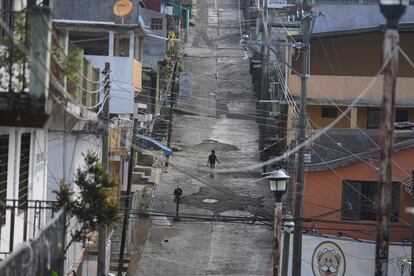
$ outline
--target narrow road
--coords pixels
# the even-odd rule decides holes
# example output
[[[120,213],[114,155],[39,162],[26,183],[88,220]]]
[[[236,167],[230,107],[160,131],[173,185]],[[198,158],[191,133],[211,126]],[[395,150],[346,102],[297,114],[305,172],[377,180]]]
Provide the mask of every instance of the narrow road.
[[[196,26],[192,28],[185,50],[184,71],[191,72],[193,80],[193,94],[191,99],[179,102],[174,119],[172,143],[183,150],[175,152],[167,172],[163,174],[161,183],[157,186],[153,211],[175,213],[173,190],[178,186],[184,191],[180,212],[194,216],[209,215],[249,216],[256,215],[263,218],[272,218],[272,198],[267,183],[254,183],[253,181],[261,177],[260,172],[242,172],[230,174],[219,174],[210,179],[206,163],[210,151],[214,148],[220,161],[219,168],[230,168],[247,166],[259,162],[258,153],[258,128],[255,115],[255,99],[252,87],[248,61],[239,46],[240,32],[238,0],[197,0],[194,20]],[[267,224],[249,222],[243,223],[211,222],[202,220],[174,222],[169,226],[154,218],[138,266],[138,275],[265,275],[271,270],[272,248],[272,228]]]

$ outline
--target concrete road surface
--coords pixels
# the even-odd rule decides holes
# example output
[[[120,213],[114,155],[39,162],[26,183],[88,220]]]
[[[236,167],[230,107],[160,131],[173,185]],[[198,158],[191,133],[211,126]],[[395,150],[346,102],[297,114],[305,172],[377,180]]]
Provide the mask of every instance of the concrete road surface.
[[[196,26],[192,28],[185,50],[184,71],[191,72],[193,79],[193,96],[191,100],[179,102],[177,108],[183,112],[174,114],[172,143],[183,150],[175,153],[170,160],[171,164],[162,176],[162,181],[157,187],[153,211],[171,213],[176,212],[173,191],[178,185],[184,191],[180,212],[200,219],[175,221],[154,217],[148,235],[138,266],[137,275],[181,275],[265,275],[271,272],[272,246],[273,242],[271,223],[255,222],[251,220],[231,223],[205,220],[206,216],[235,216],[272,218],[272,198],[267,183],[252,183],[261,176],[259,171],[224,174],[216,174],[214,179],[209,177],[207,158],[211,150],[215,149],[220,162],[217,168],[228,168],[241,167],[259,162],[258,145],[258,128],[255,115],[255,99],[249,73],[249,63],[239,45],[240,35],[238,0],[197,0],[194,20]]]

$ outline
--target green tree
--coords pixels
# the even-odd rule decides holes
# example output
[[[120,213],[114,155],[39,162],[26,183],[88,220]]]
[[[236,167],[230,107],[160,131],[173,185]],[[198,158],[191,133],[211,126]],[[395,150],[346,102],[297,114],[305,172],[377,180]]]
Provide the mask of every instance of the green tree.
[[[83,169],[78,169],[75,179],[75,183],[81,189],[78,195],[70,191],[68,184],[61,182],[59,191],[55,192],[60,206],[64,206],[69,214],[75,215],[86,230],[92,231],[96,230],[97,226],[101,224],[109,225],[116,221],[119,209],[117,203],[110,200],[108,188],[114,187],[115,183],[99,161],[98,156],[94,153],[89,151],[85,156],[85,165]]]

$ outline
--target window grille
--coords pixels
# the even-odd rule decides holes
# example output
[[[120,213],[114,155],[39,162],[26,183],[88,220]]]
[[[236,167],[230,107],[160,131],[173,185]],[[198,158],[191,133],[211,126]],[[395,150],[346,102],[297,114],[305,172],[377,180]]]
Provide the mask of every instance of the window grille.
[[[0,202],[4,203],[5,205],[5,201],[7,196],[7,186],[8,166],[8,162],[9,140],[9,135],[1,135],[0,138]],[[5,223],[5,213],[0,213],[0,225],[4,225]]]
[[[152,18],[151,21],[151,29],[154,30],[162,30],[163,28],[162,24],[163,22],[162,18]]]
[[[19,208],[27,208],[28,193],[29,175],[30,155],[30,151],[31,133],[23,133],[21,137],[20,163],[19,178],[19,191],[18,196],[19,204]]]

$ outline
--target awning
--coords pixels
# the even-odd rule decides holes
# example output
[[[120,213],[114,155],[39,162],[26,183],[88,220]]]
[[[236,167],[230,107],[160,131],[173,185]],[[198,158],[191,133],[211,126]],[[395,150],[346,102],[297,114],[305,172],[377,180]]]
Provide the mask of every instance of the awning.
[[[168,156],[172,155],[173,151],[173,150],[160,142],[149,137],[139,134],[137,134],[137,138],[139,139],[139,146],[140,144],[143,149],[144,147],[144,143],[142,142],[146,141],[149,142],[154,145],[161,149],[165,154],[167,156]]]

